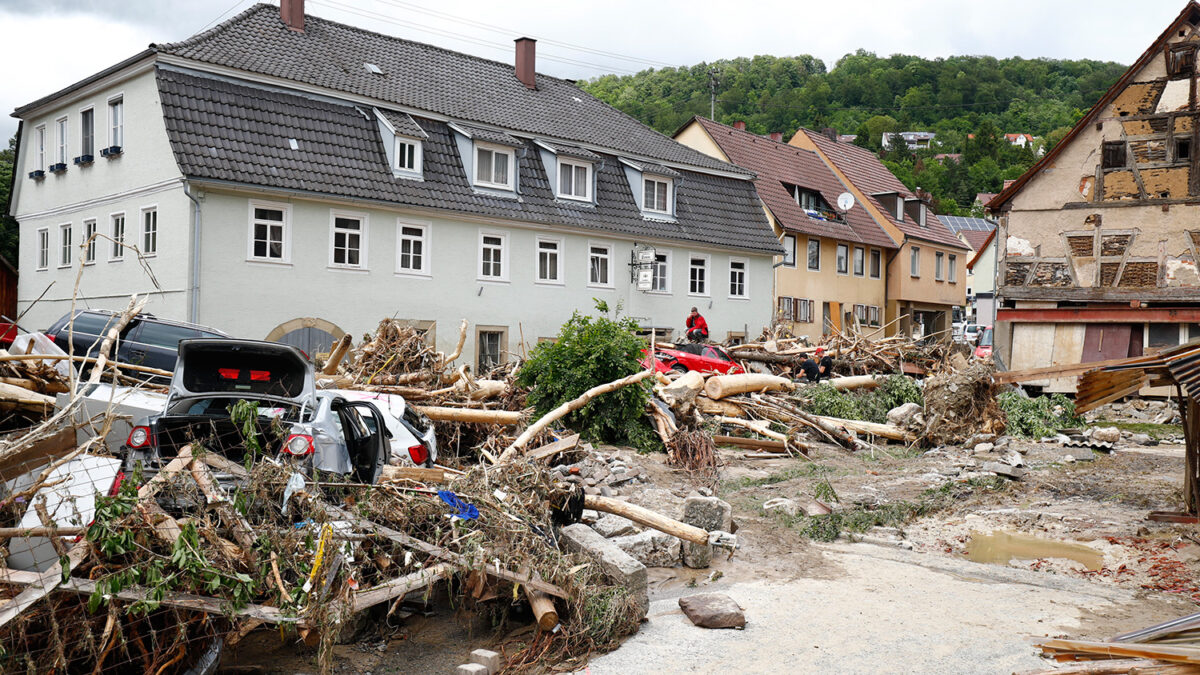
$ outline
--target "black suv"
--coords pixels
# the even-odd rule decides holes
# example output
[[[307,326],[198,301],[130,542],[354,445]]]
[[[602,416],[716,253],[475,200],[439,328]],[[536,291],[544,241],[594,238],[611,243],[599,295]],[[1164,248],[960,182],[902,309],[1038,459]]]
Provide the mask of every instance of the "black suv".
[[[151,367],[169,371],[175,367],[178,355],[178,347],[181,340],[195,338],[228,338],[227,334],[209,327],[158,318],[151,314],[143,313],[132,319],[120,335],[113,358],[118,362]],[[73,331],[69,331],[70,313],[43,332],[65,352],[72,352],[71,345],[73,341],[75,355],[96,356],[104,336],[119,314],[105,310],[75,310]]]

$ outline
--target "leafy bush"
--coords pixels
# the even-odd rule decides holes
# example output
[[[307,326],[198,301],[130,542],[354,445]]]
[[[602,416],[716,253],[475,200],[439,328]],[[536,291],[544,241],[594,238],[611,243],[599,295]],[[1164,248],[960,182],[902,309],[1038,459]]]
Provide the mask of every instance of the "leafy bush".
[[[590,388],[634,374],[640,370],[646,341],[634,335],[637,325],[631,318],[619,318],[608,318],[608,304],[597,300],[596,309],[604,315],[593,317],[575,312],[570,320],[564,324],[556,340],[537,345],[518,374],[518,384],[531,388],[528,399],[540,416],[578,397]],[[590,441],[625,444],[644,449],[656,449],[655,436],[646,419],[645,407],[649,399],[650,382],[644,381],[601,396],[566,417],[565,422]]]
[[[1085,422],[1076,414],[1073,401],[1061,394],[1031,398],[1025,397],[1014,391],[1001,393],[997,400],[1006,417],[1006,430],[1011,435],[1028,438],[1039,438],[1054,435],[1058,430],[1082,426]]]
[[[881,423],[887,423],[886,415],[888,411],[905,403],[911,402],[922,404],[923,400],[921,388],[913,379],[902,375],[891,375],[885,379],[879,387],[868,391],[852,391],[842,392],[827,384],[821,384],[814,388],[810,402],[805,407],[808,412],[819,415]]]

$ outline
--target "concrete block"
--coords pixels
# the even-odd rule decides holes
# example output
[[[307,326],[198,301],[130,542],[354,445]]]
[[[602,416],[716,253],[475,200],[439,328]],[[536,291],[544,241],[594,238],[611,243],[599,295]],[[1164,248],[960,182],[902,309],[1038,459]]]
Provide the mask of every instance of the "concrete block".
[[[635,524],[629,519],[613,514],[606,514],[591,526],[604,537],[608,538],[633,534],[636,532]]]
[[[689,496],[683,501],[681,521],[711,532],[715,530],[730,532],[732,527],[732,508],[728,503],[716,497],[708,496]],[[703,569],[710,565],[712,557],[712,546],[708,544],[697,544],[690,542],[681,542],[683,564],[694,569]]]
[[[654,530],[647,530],[638,534],[616,537],[608,540],[640,562],[649,567],[671,567],[679,564],[681,547],[679,538]]]
[[[614,544],[586,525],[577,523],[560,529],[560,542],[566,550],[583,554],[598,564],[605,573],[616,583],[626,588],[637,604],[640,615],[644,617],[649,608],[646,567]]]
[[[502,669],[503,665],[503,661],[499,653],[485,649],[476,649],[471,654],[471,659],[473,663],[485,666],[487,670],[487,675],[493,675]]]
[[[981,467],[982,471],[991,472],[1015,480],[1019,480],[1025,475],[1026,471],[1021,468],[995,462],[987,462]]]
[[[476,663],[458,665],[454,675],[490,675],[488,668],[486,666]]]

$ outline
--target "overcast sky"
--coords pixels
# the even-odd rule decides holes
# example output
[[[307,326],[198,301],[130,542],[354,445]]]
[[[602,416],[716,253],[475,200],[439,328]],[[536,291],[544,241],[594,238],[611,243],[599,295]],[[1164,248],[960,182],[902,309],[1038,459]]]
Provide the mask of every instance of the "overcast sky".
[[[1131,63],[1185,6],[1180,0],[1095,0],[1086,3],[1057,0],[819,0],[774,0],[754,2],[691,0],[608,0],[601,2],[510,0],[459,0],[451,3],[422,0],[307,0],[307,13],[498,60],[512,61],[512,39],[524,35],[538,38],[538,71],[574,79],[740,56],[813,54],[832,68],[840,57],[861,47],[882,55],[902,53],[933,57],[967,54],[977,55],[1096,59]],[[6,113],[136,53],[151,43],[183,39],[253,4],[253,0],[99,0],[0,0],[0,61],[3,65],[0,110]],[[16,119],[0,115],[0,137],[7,139],[16,131]]]

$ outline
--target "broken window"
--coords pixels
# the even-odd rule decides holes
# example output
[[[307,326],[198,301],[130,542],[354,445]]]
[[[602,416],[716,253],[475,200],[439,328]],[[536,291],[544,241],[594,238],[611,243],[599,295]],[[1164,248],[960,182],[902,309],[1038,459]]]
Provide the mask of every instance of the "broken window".
[[[1110,142],[1104,142],[1102,152],[1102,168],[1106,169],[1117,168],[1123,168],[1127,165],[1126,154],[1126,146],[1124,141],[1112,141]]]
[[[1176,45],[1171,47],[1167,55],[1167,68],[1169,77],[1173,79],[1178,79],[1188,77],[1195,71],[1195,47],[1192,45]]]
[[[778,299],[778,306],[777,311],[778,315],[781,320],[790,321],[794,319],[793,298],[785,296],[780,296]]]
[[[1185,161],[1190,160],[1190,139],[1177,139],[1175,145],[1175,157],[1176,161]]]

